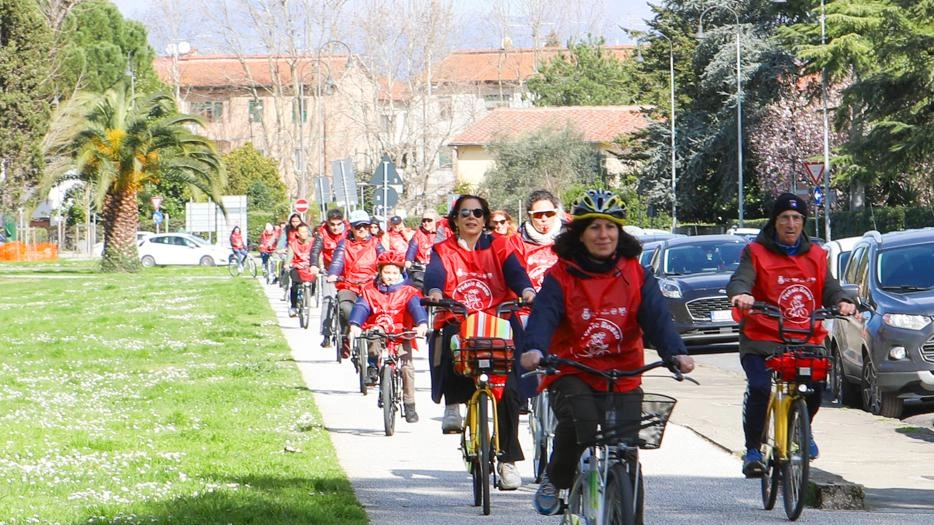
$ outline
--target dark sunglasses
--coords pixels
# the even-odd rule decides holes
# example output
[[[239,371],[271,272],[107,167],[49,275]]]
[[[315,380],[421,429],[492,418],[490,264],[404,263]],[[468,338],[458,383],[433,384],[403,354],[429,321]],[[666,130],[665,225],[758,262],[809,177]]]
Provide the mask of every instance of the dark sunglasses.
[[[558,212],[554,210],[545,210],[543,211],[533,211],[528,213],[534,218],[539,219],[544,218],[550,218],[554,217]]]
[[[482,208],[475,208],[473,209],[460,209],[459,212],[460,217],[464,218],[468,218],[472,215],[476,218],[481,218],[486,214]]]
[[[506,219],[503,219],[499,220],[492,220],[491,222],[495,225],[501,225],[506,223],[507,221]]]

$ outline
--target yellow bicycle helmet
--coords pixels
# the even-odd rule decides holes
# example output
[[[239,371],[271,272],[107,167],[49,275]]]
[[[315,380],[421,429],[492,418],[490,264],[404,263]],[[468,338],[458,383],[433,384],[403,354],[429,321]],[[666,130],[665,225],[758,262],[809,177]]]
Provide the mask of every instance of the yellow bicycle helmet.
[[[609,220],[622,226],[625,224],[626,212],[625,204],[618,196],[611,192],[604,190],[598,190],[592,189],[586,191],[572,206],[572,212],[573,220],[579,220],[591,218],[600,218]]]

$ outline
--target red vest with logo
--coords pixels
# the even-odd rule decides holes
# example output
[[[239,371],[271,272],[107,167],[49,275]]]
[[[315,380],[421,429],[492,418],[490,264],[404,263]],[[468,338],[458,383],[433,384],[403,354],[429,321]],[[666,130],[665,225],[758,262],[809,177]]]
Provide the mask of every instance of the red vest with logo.
[[[826,272],[826,252],[813,244],[807,253],[795,256],[788,256],[772,252],[758,242],[752,242],[748,247],[751,260],[756,272],[756,280],[750,294],[758,301],[763,301],[781,308],[786,328],[808,329],[811,311],[821,306]],[[778,321],[762,314],[744,316],[743,332],[749,339],[782,342],[778,332]],[[827,332],[820,322],[816,322],[813,336],[808,340],[809,344],[822,344]]]
[[[371,313],[361,328],[366,329],[379,327],[386,333],[399,333],[414,326],[414,322],[407,308],[408,302],[414,297],[420,297],[419,291],[414,287],[407,285],[403,285],[391,293],[383,293],[374,282],[363,287],[361,296],[370,308]]]
[[[606,273],[591,274],[565,260],[559,260],[549,271],[563,289],[565,314],[555,331],[549,352],[561,357],[574,359],[594,368],[605,370],[614,369],[629,370],[644,366],[643,343],[643,332],[636,317],[641,304],[641,289],[645,272],[636,259],[620,259],[614,270]],[[560,367],[563,375],[577,374],[595,390],[606,391],[606,379],[581,372],[572,367]],[[616,384],[616,391],[631,391],[641,384],[641,377],[621,378]],[[542,381],[541,390],[560,376],[545,375]],[[586,274],[586,279],[573,275],[567,270],[572,267]]]
[[[544,276],[551,267],[558,261],[558,256],[552,249],[553,244],[549,244],[543,245],[524,241],[521,235],[515,234],[504,238],[502,242],[505,242],[510,252],[515,253],[520,262],[526,270],[534,288],[536,291],[540,290]]]
[[[436,232],[429,232],[420,227],[416,231],[413,236],[417,245],[417,250],[414,259],[415,262],[426,264],[430,261],[431,250],[436,236]]]
[[[495,250],[491,248],[469,251],[458,245],[457,236],[453,236],[434,246],[446,272],[446,279],[443,291],[444,295],[462,303],[468,308],[468,314],[482,311],[496,316],[496,309],[502,303],[514,298],[515,294],[507,287],[502,269],[503,261],[499,259]],[[435,316],[434,327],[439,328],[452,317],[449,313],[444,312]]]
[[[317,276],[309,272],[310,258],[312,243],[308,241],[301,243],[297,238],[289,242],[289,247],[292,251],[293,255],[291,265],[296,268],[297,272],[303,281],[308,281],[313,280]]]
[[[377,272],[377,240],[372,236],[365,240],[359,240],[346,238],[344,242],[344,264],[342,276],[343,280],[338,281],[336,286],[338,290],[348,289],[360,295],[363,285],[372,282]]]
[[[408,240],[403,231],[393,231],[387,232],[386,236],[388,240],[387,250],[399,254],[404,259],[406,253],[408,249]]]
[[[328,268],[332,262],[334,250],[335,250],[340,240],[346,237],[346,230],[340,232],[332,235],[326,224],[317,228],[317,233],[323,241],[321,253],[323,261],[323,268]]]

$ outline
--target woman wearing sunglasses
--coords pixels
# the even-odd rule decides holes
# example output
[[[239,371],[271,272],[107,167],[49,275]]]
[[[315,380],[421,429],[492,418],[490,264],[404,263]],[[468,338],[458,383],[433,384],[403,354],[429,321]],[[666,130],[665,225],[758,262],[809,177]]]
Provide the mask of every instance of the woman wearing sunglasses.
[[[454,233],[447,239],[434,245],[424,279],[424,293],[434,302],[446,297],[464,303],[470,313],[482,311],[495,316],[497,305],[519,296],[530,302],[534,299],[535,293],[528,276],[516,256],[492,249],[493,238],[485,229],[490,213],[488,202],[479,196],[463,195],[454,202],[448,217]],[[429,341],[429,355],[433,402],[440,403],[443,397],[446,405],[442,426],[443,433],[457,433],[462,432],[463,422],[460,412],[460,405],[468,400],[475,389],[472,379],[454,374],[450,352],[442,350],[450,348],[451,339],[459,330],[459,321],[450,315],[439,313],[434,320],[433,333]],[[500,489],[511,490],[521,486],[521,478],[514,463],[524,459],[518,436],[518,424],[520,403],[514,374],[510,375],[497,413],[502,453],[499,464]],[[521,327],[512,319],[514,333],[521,333]]]
[[[487,225],[494,237],[507,237],[511,236],[517,232],[517,229],[510,214],[504,210],[498,209],[491,213],[489,221]]]

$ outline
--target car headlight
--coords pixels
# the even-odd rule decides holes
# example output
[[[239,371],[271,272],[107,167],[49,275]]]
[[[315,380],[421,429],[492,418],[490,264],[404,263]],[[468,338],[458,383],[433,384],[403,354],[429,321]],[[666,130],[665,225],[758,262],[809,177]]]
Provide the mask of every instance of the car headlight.
[[[666,297],[671,298],[678,299],[682,298],[682,293],[679,284],[675,281],[667,279],[662,279],[659,283],[662,294]]]
[[[931,322],[931,318],[928,316],[903,314],[885,314],[883,317],[883,322],[888,325],[894,327],[915,330],[920,330],[927,326]]]

